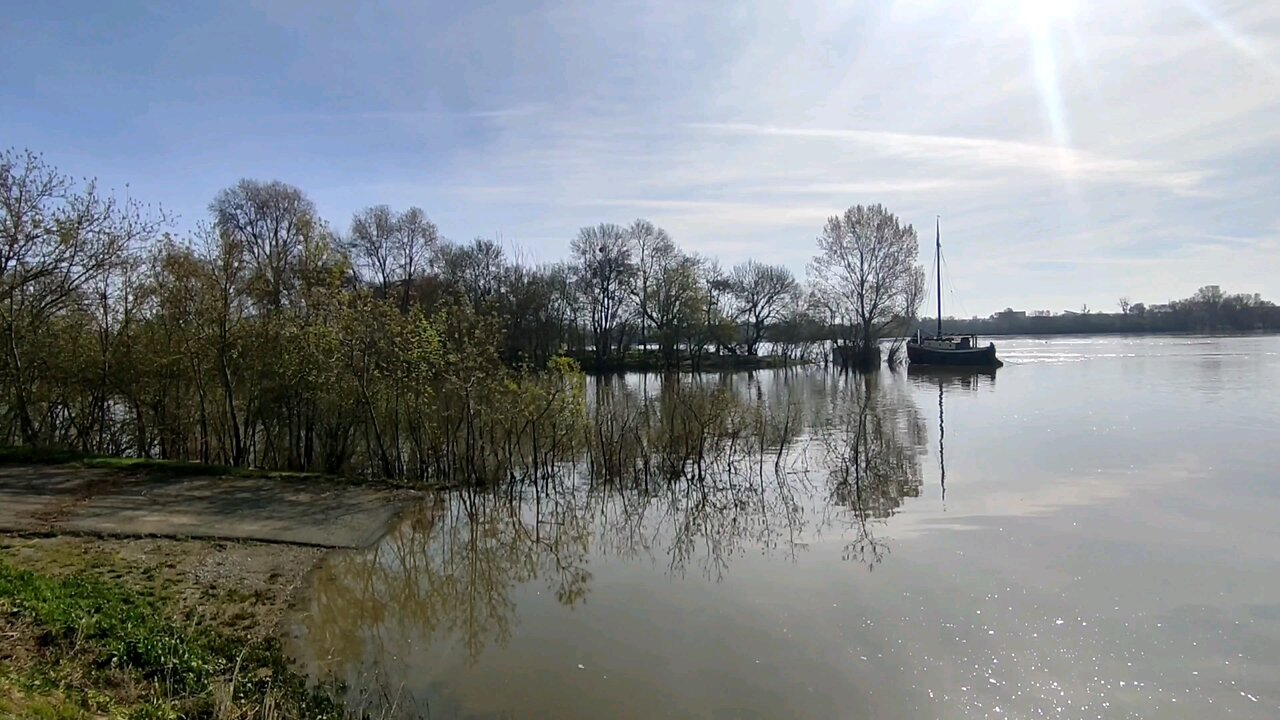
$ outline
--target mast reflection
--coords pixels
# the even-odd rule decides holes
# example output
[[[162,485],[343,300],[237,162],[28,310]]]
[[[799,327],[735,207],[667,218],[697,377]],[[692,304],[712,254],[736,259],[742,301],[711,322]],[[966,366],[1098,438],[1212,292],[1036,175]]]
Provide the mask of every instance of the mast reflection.
[[[995,386],[997,368],[968,368],[912,365],[908,367],[908,375],[915,384],[926,386],[937,385],[939,422],[938,451],[941,496],[945,510],[946,490],[945,437],[945,392],[947,388],[964,392],[976,392],[985,387],[989,389]]]

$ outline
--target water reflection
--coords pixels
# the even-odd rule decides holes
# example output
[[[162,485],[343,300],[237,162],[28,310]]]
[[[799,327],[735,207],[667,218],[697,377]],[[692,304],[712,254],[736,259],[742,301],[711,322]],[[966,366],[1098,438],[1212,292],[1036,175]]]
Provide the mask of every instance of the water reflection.
[[[952,368],[916,365],[907,367],[907,375],[916,385],[944,387],[964,391],[990,390],[994,388],[998,370],[994,368]]]
[[[432,697],[448,694],[444,686],[409,682],[404,673],[405,657],[430,679],[446,658],[466,657],[469,664],[509,641],[524,612],[550,610],[528,600],[530,593],[570,610],[590,600],[595,568],[642,567],[676,580],[720,582],[731,573],[734,561],[749,555],[794,562],[815,538],[837,538],[844,543],[843,559],[874,568],[890,551],[876,529],[910,498],[920,496],[927,429],[908,387],[895,377],[780,373],[761,377],[731,376],[615,378],[597,384],[590,393],[591,428],[582,457],[549,479],[445,494],[415,509],[372,552],[335,556],[318,574],[308,606],[297,622],[295,652],[315,675],[342,678],[380,713],[389,688],[414,687]],[[398,705],[420,708],[425,700],[416,698]]]
[[[847,386],[835,394],[838,408],[822,435],[825,451],[823,458],[827,475],[828,508],[836,511],[830,520],[850,516],[854,521],[849,528],[854,536],[846,546],[845,556],[873,567],[884,558],[888,548],[874,537],[874,521],[889,518],[908,497],[919,497],[921,486],[920,456],[923,452],[925,436],[924,424],[918,409],[904,394],[880,391],[877,380],[863,375],[860,393]]]
[[[908,367],[908,376],[918,385],[937,385],[938,426],[937,455],[938,459],[940,492],[945,510],[946,490],[945,423],[945,390],[949,387],[965,392],[973,392],[985,387],[989,389],[994,387],[997,368],[947,368],[915,365]]]
[[[371,554],[338,554],[320,570],[303,624],[309,646],[326,648],[324,671],[349,679],[383,676],[386,668],[358,664],[403,655],[413,642],[448,636],[451,645],[475,658],[487,645],[504,643],[511,635],[516,607],[509,594],[515,585],[538,580],[564,605],[572,607],[586,596],[591,575],[587,567],[587,518],[560,502],[541,505],[526,523],[509,499],[494,493],[466,491],[415,508]]]
[[[1214,345],[1157,339],[1096,339],[1054,343],[1008,340],[1002,354],[1048,361],[1012,363],[1000,372],[999,393],[992,374],[914,371],[868,378],[813,371],[701,376],[628,375],[586,390],[590,426],[538,481],[442,495],[415,511],[375,551],[332,558],[300,610],[293,650],[314,675],[344,678],[372,716],[616,718],[685,717],[893,718],[1048,717],[1274,718],[1280,711],[1280,622],[1274,598],[1280,597],[1280,495],[1273,480],[1280,457],[1274,438],[1275,387],[1280,387],[1280,338],[1225,338]],[[1195,392],[1205,367],[1217,374],[1213,399]],[[916,497],[938,498],[941,482],[949,486],[945,506]]]

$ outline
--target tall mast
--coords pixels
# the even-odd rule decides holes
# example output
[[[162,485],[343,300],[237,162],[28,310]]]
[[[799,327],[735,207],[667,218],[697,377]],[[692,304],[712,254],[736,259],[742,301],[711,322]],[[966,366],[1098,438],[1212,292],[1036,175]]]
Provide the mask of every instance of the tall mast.
[[[941,337],[942,331],[942,288],[940,258],[940,216],[936,216],[935,262],[935,274],[937,286],[936,292],[937,300],[937,327],[936,336]]]

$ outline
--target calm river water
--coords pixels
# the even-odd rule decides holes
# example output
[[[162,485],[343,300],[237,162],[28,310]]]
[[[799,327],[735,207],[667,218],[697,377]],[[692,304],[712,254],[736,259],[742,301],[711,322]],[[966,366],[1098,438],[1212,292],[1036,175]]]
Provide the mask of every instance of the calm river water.
[[[320,571],[292,631],[291,649],[311,674],[345,679],[357,701],[397,716],[443,718],[1276,718],[1280,708],[1280,337],[1183,337],[998,339],[1006,366],[993,375],[881,373],[868,379],[812,369],[701,377],[631,376],[587,387],[603,450],[567,469],[562,479],[492,492],[461,492],[423,504],[371,552],[336,556]]]

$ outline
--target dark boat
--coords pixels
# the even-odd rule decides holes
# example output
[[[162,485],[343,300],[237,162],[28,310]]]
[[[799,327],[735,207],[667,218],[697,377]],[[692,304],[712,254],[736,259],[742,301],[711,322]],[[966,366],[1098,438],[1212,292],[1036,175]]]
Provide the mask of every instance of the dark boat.
[[[918,333],[906,343],[908,362],[913,365],[984,367],[999,367],[1004,364],[997,358],[994,342],[979,347],[977,335],[945,335],[942,331],[942,301],[940,227],[940,222],[936,229],[935,252],[935,276],[937,280],[937,332],[932,338]]]

